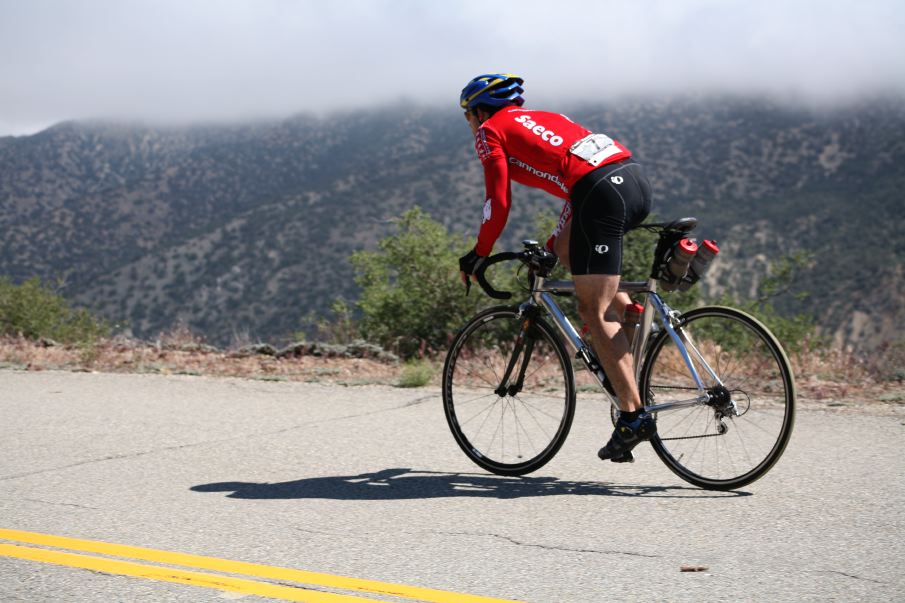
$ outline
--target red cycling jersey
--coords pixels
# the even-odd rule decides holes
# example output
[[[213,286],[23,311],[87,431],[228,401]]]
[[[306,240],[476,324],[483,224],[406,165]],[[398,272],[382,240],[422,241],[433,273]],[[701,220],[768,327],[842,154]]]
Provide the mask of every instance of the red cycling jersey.
[[[571,187],[586,174],[600,166],[631,157],[631,152],[616,141],[604,160],[594,165],[570,152],[572,145],[590,134],[589,130],[560,114],[513,107],[507,107],[499,111],[483,123],[475,134],[475,148],[484,168],[486,195],[482,222],[475,250],[479,256],[488,256],[506,224],[511,204],[511,181],[546,191],[568,202]]]

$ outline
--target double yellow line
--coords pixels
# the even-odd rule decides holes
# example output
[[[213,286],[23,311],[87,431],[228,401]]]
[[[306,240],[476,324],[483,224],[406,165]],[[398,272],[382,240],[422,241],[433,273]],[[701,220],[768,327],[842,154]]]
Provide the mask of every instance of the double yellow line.
[[[340,591],[354,591],[432,603],[513,603],[508,600],[326,574],[139,547],[0,528],[0,540],[14,542],[19,544],[0,543],[0,557],[10,557],[101,572],[190,585],[284,600],[311,603],[360,603],[366,601],[373,603],[376,599],[314,590],[301,585],[315,586]],[[205,573],[170,567],[166,565],[248,576],[284,582],[301,583],[298,587],[257,581],[225,575]],[[23,546],[21,543],[108,556],[99,557],[42,548]],[[134,562],[134,560],[147,561],[164,565],[147,565]],[[132,560],[112,559],[108,557],[118,557]]]

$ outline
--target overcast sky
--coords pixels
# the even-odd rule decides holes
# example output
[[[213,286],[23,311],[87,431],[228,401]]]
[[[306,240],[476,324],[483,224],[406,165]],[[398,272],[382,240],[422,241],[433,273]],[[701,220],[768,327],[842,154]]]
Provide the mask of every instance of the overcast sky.
[[[300,112],[323,112],[404,102],[457,108],[458,94],[470,77],[490,71],[515,72],[525,77],[528,103],[564,103],[639,94],[712,93],[766,94],[804,102],[849,102],[863,95],[905,92],[905,0],[617,0],[557,0],[553,2],[474,0],[0,0],[0,135],[31,133],[61,120],[85,118],[131,118],[176,122],[285,117]]]

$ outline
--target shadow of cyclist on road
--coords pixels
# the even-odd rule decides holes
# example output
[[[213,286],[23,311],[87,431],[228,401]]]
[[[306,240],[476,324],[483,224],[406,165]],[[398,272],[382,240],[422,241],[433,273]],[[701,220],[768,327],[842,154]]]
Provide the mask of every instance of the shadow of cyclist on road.
[[[482,497],[508,499],[559,495],[652,497],[671,498],[706,498],[748,496],[745,492],[712,492],[690,487],[675,486],[616,485],[603,482],[581,482],[562,480],[550,477],[507,477],[479,474],[443,473],[415,470],[407,468],[393,468],[371,473],[349,476],[317,477],[278,483],[223,482],[193,486],[191,490],[198,492],[230,492],[227,497],[245,499],[300,499],[311,498],[345,500],[397,500],[454,497]]]

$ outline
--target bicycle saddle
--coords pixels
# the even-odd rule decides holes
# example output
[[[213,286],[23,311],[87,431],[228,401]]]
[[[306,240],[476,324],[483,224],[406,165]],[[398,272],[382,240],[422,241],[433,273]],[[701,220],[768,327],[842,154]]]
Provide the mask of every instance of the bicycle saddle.
[[[667,231],[682,232],[689,232],[695,229],[698,223],[697,217],[685,217],[666,223],[642,224],[642,227],[657,228]]]

